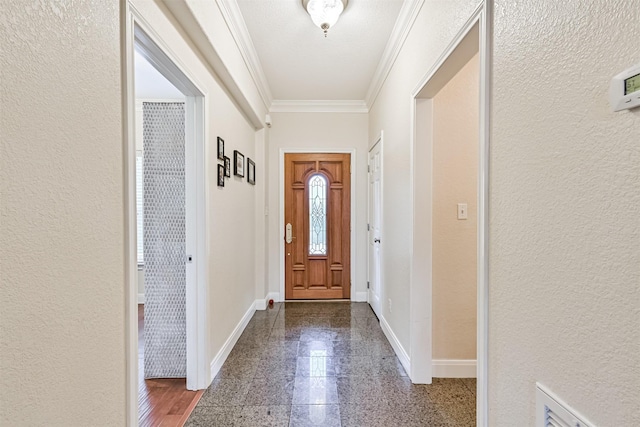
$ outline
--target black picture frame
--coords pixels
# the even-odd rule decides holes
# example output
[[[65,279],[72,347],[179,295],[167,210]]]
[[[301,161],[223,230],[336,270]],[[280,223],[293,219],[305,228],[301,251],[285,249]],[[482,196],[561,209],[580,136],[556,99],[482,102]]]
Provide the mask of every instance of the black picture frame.
[[[249,158],[247,158],[247,180],[251,185],[255,185],[255,162]]]
[[[218,160],[220,160],[224,161],[225,156],[224,153],[224,140],[220,137],[218,135],[217,140],[217,156]]]
[[[224,187],[225,185],[225,181],[224,183],[225,178],[225,174],[224,165],[220,164],[218,164],[217,184],[220,187]]]
[[[244,155],[238,151],[234,149],[234,175],[241,177],[244,177]]]
[[[231,177],[231,161],[229,157],[225,155],[224,160],[224,173],[225,177]]]

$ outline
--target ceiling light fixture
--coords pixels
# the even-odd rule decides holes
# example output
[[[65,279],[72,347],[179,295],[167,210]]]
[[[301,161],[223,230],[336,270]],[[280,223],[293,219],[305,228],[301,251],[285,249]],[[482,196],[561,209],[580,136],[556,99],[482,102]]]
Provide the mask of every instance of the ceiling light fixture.
[[[328,30],[335,25],[340,15],[347,6],[348,0],[302,0],[303,6],[310,16],[315,25],[321,28],[324,32],[326,38]]]

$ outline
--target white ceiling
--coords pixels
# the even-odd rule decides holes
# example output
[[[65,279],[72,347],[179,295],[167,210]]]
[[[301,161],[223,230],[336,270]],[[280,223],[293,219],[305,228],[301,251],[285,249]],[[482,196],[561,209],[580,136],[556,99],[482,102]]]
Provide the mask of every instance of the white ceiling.
[[[165,99],[169,100],[178,99],[185,99],[184,95],[150,64],[142,55],[135,51],[134,61],[135,79],[135,95],[137,99]]]
[[[299,0],[236,0],[274,100],[364,100],[402,7],[404,0],[351,0],[338,21],[325,38],[321,29],[315,26]]]

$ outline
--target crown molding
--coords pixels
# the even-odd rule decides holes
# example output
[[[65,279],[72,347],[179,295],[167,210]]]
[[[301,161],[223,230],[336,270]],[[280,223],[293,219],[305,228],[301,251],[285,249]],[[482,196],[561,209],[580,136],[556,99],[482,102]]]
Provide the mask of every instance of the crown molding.
[[[368,110],[372,107],[397,58],[406,39],[425,1],[426,0],[405,0],[402,7],[380,61],[371,82],[366,95],[365,100]]]
[[[273,100],[269,113],[368,113],[368,109],[365,101],[361,100]]]
[[[236,0],[215,0],[228,26],[232,36],[246,65],[266,108],[269,109],[272,102],[272,95],[263,69],[239,7]]]

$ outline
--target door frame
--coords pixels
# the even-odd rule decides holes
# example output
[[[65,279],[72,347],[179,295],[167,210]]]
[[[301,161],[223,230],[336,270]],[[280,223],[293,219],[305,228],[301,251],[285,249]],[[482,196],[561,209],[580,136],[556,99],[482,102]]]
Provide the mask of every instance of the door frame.
[[[384,166],[384,131],[381,129],[380,134],[376,140],[369,148],[367,155],[367,163],[369,168],[369,155],[374,148],[379,144],[380,148],[380,206],[381,204],[379,223],[380,221],[380,240],[384,243],[384,223],[383,219],[384,215],[382,207],[384,206],[383,202],[384,198]],[[380,275],[379,280],[381,305],[383,305],[384,297],[384,264],[382,261],[384,258],[384,248],[381,243],[379,247],[380,266],[379,264]],[[371,214],[370,210],[371,204],[371,190],[370,171],[368,168],[367,179],[367,223],[371,224]],[[371,267],[370,263],[371,259],[369,239],[370,235],[370,229],[367,232],[367,282],[370,283],[370,275]],[[367,292],[367,302],[371,305],[370,294],[372,293],[368,287]],[[380,313],[375,314],[381,317],[382,311],[382,306],[380,306]]]
[[[487,379],[488,365],[489,221],[489,193],[490,103],[491,79],[492,1],[482,1],[442,54],[413,90],[410,101],[412,123],[410,179],[412,203],[413,231],[411,237],[410,274],[410,375],[412,382],[430,384],[432,380],[432,284],[431,280],[432,242],[431,230],[432,202],[431,192],[422,191],[432,185],[432,167],[430,154],[432,147],[432,98],[421,93],[429,84],[444,85],[452,76],[446,77],[450,67],[460,61],[460,47],[469,40],[466,36],[474,36],[479,57],[479,119],[477,197],[478,208],[477,227],[477,345],[476,370],[477,374],[476,411],[478,426],[488,426],[488,383]],[[415,153],[422,152],[429,159],[426,163]],[[417,114],[423,114],[427,121],[417,120]]]
[[[186,332],[187,362],[187,389],[193,390],[206,388],[210,381],[209,363],[207,354],[208,318],[208,270],[207,266],[208,228],[206,217],[206,134],[207,116],[205,110],[205,92],[192,75],[152,27],[130,3],[126,2],[124,14],[123,61],[123,119],[124,205],[125,283],[126,289],[125,312],[126,366],[126,425],[134,426],[138,424],[138,318],[137,314],[138,296],[137,285],[136,184],[135,163],[136,157],[135,134],[135,95],[134,52],[136,48],[155,66],[157,70],[185,95],[185,187],[192,190],[185,193],[185,217],[187,245],[186,253],[193,256],[193,263],[186,263]]]
[[[357,301],[355,289],[357,276],[353,264],[357,252],[356,248],[357,244],[356,237],[356,213],[355,209],[356,193],[356,186],[357,174],[353,171],[356,171],[356,148],[320,149],[288,148],[281,148],[279,151],[279,221],[280,227],[279,234],[279,242],[280,288],[279,301],[285,301],[285,258],[284,254],[285,250],[284,236],[285,230],[285,208],[284,204],[285,200],[284,196],[285,188],[285,173],[284,169],[285,163],[285,154],[299,154],[303,153],[314,154],[322,153],[333,154],[350,154],[351,182],[350,195],[351,199],[350,204],[350,255],[351,259],[350,278],[350,301]]]

